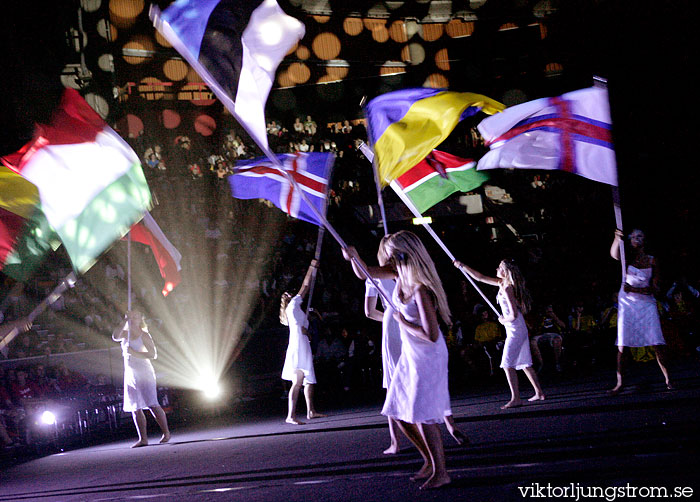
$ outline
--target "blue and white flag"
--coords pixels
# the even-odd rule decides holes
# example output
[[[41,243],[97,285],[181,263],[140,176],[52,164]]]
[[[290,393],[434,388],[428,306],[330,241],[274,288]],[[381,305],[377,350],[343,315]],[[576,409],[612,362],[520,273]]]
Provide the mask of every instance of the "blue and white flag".
[[[178,0],[162,12],[153,4],[149,14],[156,28],[189,63],[233,115],[245,128],[258,145],[268,149],[264,109],[279,64],[292,47],[304,36],[305,28],[299,20],[284,13],[275,0]]]
[[[228,179],[231,187],[233,197],[241,199],[266,199],[283,211],[293,217],[321,226],[322,224],[298,191],[302,190],[310,202],[315,206],[319,213],[325,217],[328,186],[335,155],[331,153],[295,153],[293,154],[281,154],[277,156],[287,174],[295,180],[296,184],[291,183],[287,177],[266,157],[238,162],[233,173]]]
[[[477,169],[514,168],[568,171],[595,181],[617,186],[618,182],[616,160],[611,131],[612,127],[607,90],[593,87],[572,92],[553,98],[544,98],[516,105],[481,121],[478,128],[490,150],[478,162]]]

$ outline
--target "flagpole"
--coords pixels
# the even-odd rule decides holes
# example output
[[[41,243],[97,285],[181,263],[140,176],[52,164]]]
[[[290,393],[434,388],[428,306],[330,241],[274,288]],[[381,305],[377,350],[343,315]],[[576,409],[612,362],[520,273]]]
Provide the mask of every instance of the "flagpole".
[[[131,244],[132,240],[131,237],[131,233],[129,230],[127,241],[127,292],[128,296],[127,301],[127,312],[131,311],[131,291],[132,287],[131,280]],[[127,340],[130,341],[130,336],[131,328],[130,323],[127,323],[127,331],[128,333]]]
[[[616,228],[622,231],[623,229],[619,190],[617,186],[612,186],[612,191],[613,205],[616,223]],[[624,240],[620,240],[619,253],[622,271],[622,282],[624,283],[626,279],[626,262]]]
[[[74,286],[77,279],[75,272],[70,272],[65,278],[61,280],[54,290],[43,300],[37,305],[27,317],[27,320],[31,323],[51,304],[55,303],[68,288],[72,288]],[[18,335],[20,331],[18,327],[14,327],[0,342],[0,350],[6,346]]]
[[[361,142],[358,148],[372,164],[379,208],[384,231],[384,235],[388,235],[388,230],[385,209],[382,194],[378,170],[374,160],[374,155],[372,149],[365,142]]]
[[[315,253],[315,260],[320,263],[321,250],[325,229],[323,226],[319,226],[319,228]],[[311,282],[310,282],[308,299],[307,303],[306,312],[307,317],[310,310],[315,284],[316,277],[317,271],[316,267],[312,272]]]
[[[314,259],[319,263],[320,261],[322,244],[325,232],[325,226],[319,226],[316,246]],[[307,317],[310,310],[314,290],[317,271],[316,267],[312,272],[311,282],[310,284],[306,312]],[[328,187],[326,187],[326,206],[328,205],[328,201],[327,197]]]
[[[616,228],[623,232],[623,226],[621,208],[620,195],[618,186],[612,184],[612,192],[613,206],[616,224]],[[624,284],[626,280],[626,262],[624,240],[621,240],[619,247],[619,254],[622,271],[622,283]],[[607,80],[606,78],[594,75],[593,78],[593,86],[603,89],[608,90]]]
[[[446,246],[442,240],[434,231],[429,224],[423,223],[422,225],[428,232],[447,255],[452,263],[457,259]],[[500,318],[501,314],[489,300],[485,295],[482,290],[478,287],[469,274],[460,269],[463,274],[497,316]],[[420,213],[402,191],[396,189],[394,190],[401,199],[417,219],[423,216]],[[392,189],[395,185],[392,182]]]

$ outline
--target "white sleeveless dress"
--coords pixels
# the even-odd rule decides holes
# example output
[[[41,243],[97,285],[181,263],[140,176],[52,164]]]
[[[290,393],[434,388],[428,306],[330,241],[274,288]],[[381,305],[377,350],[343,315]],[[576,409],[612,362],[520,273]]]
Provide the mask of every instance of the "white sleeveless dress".
[[[655,296],[629,292],[625,292],[624,287],[619,291],[618,302],[618,334],[616,342],[616,346],[635,347],[641,347],[665,344],[656,303]],[[626,278],[626,283],[633,287],[644,288],[649,286],[653,272],[652,267],[640,269],[628,264]]]
[[[506,335],[506,340],[504,345],[501,368],[513,368],[520,370],[532,366],[532,360],[529,341],[527,325],[521,312],[516,308],[516,318],[511,322],[505,323]],[[500,289],[497,296],[497,301],[501,309],[503,316],[511,316],[505,292]]]
[[[401,353],[401,338],[398,321],[394,317],[394,311],[391,307],[379,293],[371,281],[368,278],[365,283],[366,287],[365,297],[380,297],[384,310],[382,324],[382,340],[381,347],[383,378],[383,388],[388,389]],[[376,281],[384,293],[390,298],[393,296],[393,292],[396,286],[396,281],[392,279],[380,279]]]
[[[160,405],[157,396],[156,378],[154,369],[150,360],[131,356],[128,352],[128,345],[126,339],[122,339],[121,344],[124,362],[124,394],[123,410],[126,412],[131,412]],[[141,351],[145,348],[141,337],[131,339],[130,344],[131,348],[136,351]]]
[[[313,356],[308,336],[304,335],[302,329],[308,327],[308,321],[302,307],[303,300],[299,295],[295,295],[290,301],[285,311],[286,313],[289,325],[289,341],[282,372],[281,378],[290,381],[294,381],[296,370],[302,370],[304,374],[304,379],[303,384],[315,384],[316,380],[313,362]]]
[[[450,400],[448,386],[448,350],[442,333],[436,342],[425,341],[410,334],[399,324],[402,350],[389,386],[382,414],[410,423],[436,424],[444,422],[444,416],[450,408]],[[420,320],[416,300],[412,299],[405,305],[399,300],[398,287],[394,291],[392,300],[408,322],[419,324]]]

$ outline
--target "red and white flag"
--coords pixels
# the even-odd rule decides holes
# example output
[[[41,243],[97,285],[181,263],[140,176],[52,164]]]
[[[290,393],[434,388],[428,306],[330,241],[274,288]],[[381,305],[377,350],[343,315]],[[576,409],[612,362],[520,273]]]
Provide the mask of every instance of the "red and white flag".
[[[131,228],[130,232],[132,240],[148,245],[151,249],[156,260],[161,274],[165,282],[162,292],[163,296],[167,296],[181,281],[181,254],[170,242],[150,214],[146,211],[142,220]]]
[[[514,168],[568,171],[595,181],[618,186],[616,160],[611,131],[612,127],[607,90],[593,87],[572,92],[553,98],[544,98],[516,105],[481,121],[478,128],[490,150],[478,162],[477,169]]]

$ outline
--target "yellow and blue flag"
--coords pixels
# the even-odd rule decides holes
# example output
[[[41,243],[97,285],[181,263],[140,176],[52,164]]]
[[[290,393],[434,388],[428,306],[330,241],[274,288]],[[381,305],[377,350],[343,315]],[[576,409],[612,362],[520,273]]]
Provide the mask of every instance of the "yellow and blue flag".
[[[489,115],[502,111],[506,106],[483,95],[465,92],[453,92],[442,89],[420,88],[412,88],[395,91],[378,96],[367,104],[365,111],[368,122],[368,132],[376,157],[380,182],[384,187],[420,162],[436,147],[446,139],[460,121],[481,111]]]

